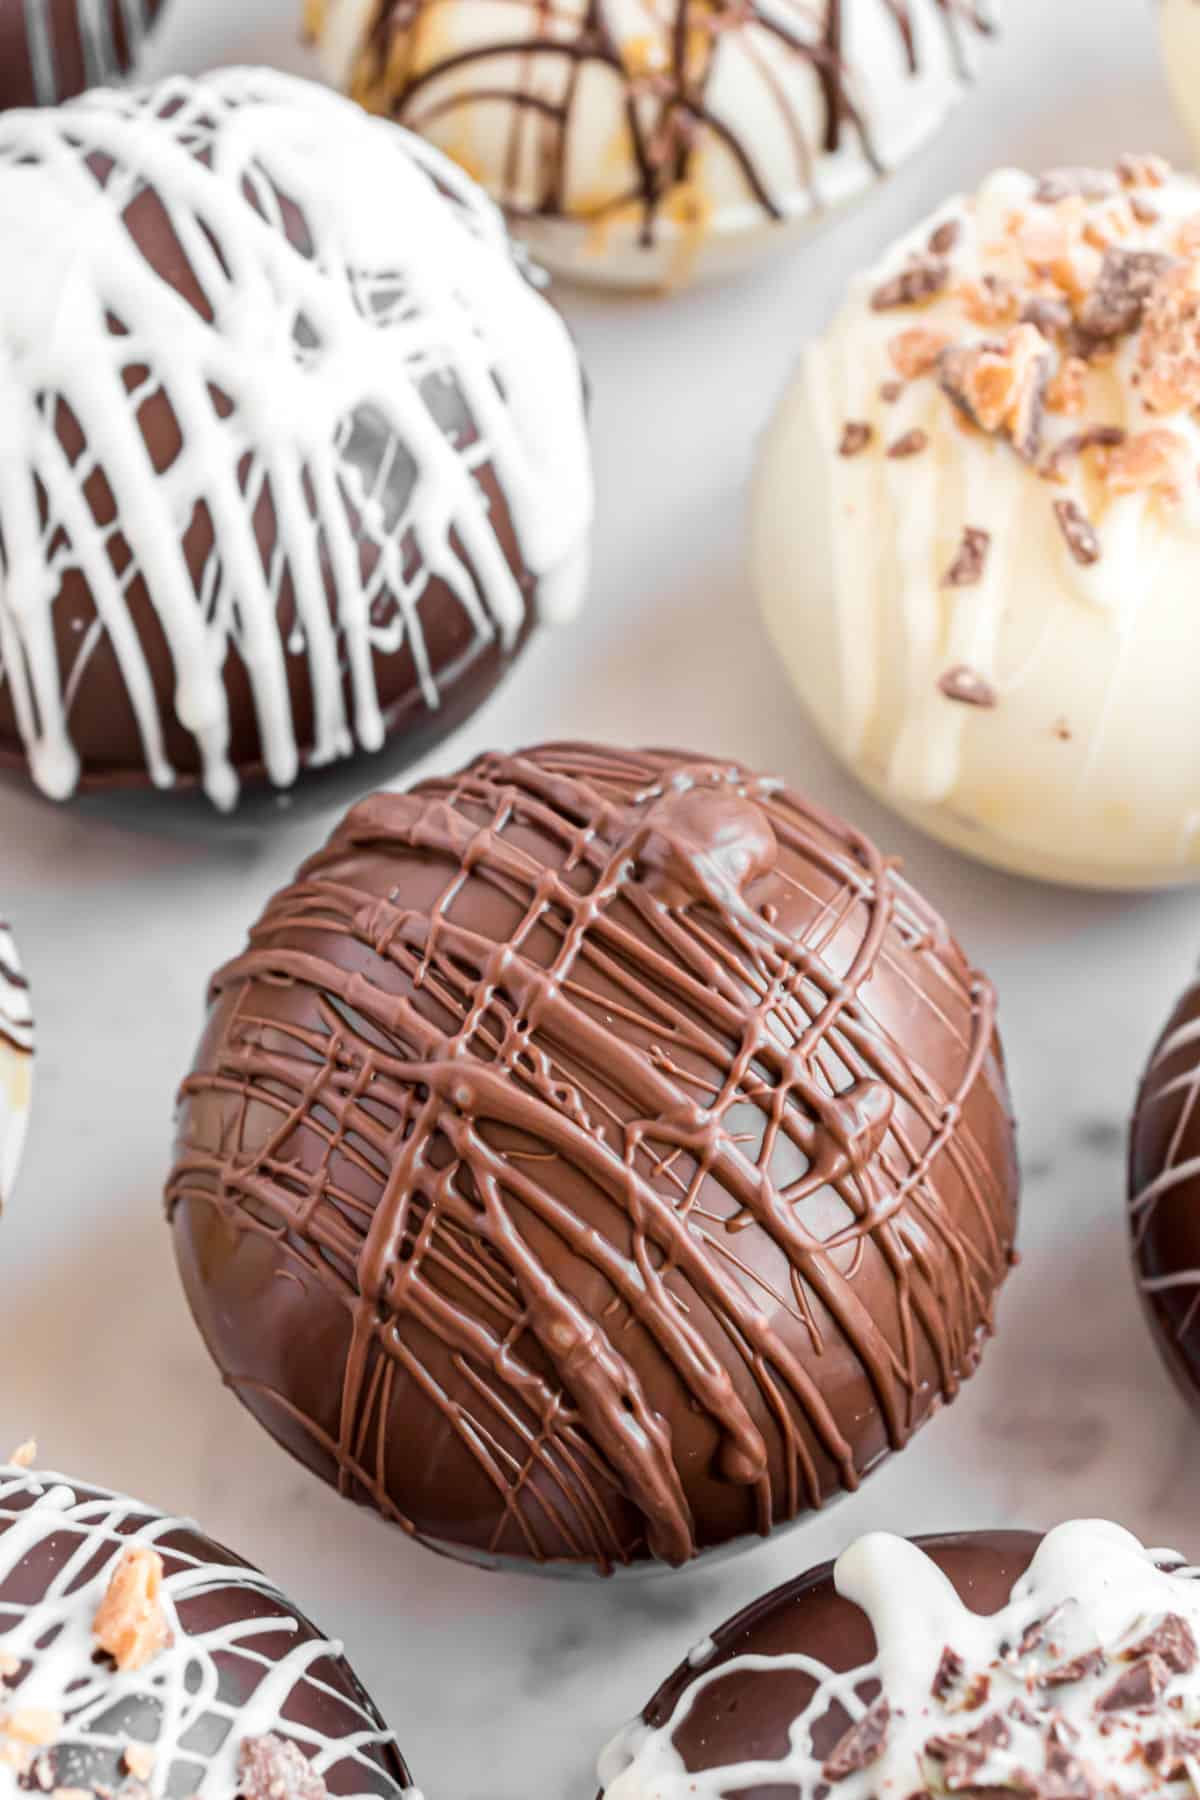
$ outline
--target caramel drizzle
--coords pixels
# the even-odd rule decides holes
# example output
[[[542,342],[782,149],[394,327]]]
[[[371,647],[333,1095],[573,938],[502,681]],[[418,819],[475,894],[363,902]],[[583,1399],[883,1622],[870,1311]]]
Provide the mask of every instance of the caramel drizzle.
[[[223,1097],[225,1150],[185,1143],[167,1197],[211,1204],[242,1231],[273,1236],[306,1273],[339,1292],[352,1319],[337,1442],[304,1421],[351,1486],[412,1530],[382,1483],[386,1436],[405,1378],[432,1400],[493,1480],[501,1504],[494,1544],[514,1521],[531,1558],[544,1555],[548,1534],[604,1567],[626,1555],[605,1499],[614,1492],[640,1509],[650,1551],[678,1564],[698,1549],[667,1420],[653,1408],[624,1340],[631,1317],[649,1335],[720,1437],[720,1475],[753,1491],[758,1530],[823,1502],[832,1482],[853,1489],[861,1472],[818,1375],[773,1326],[765,1299],[802,1321],[818,1358],[829,1326],[863,1369],[894,1448],[903,1445],[932,1402],[921,1376],[931,1355],[945,1397],[970,1367],[1010,1254],[1009,1199],[962,1115],[978,1081],[996,1086],[993,993],[869,843],[814,808],[730,766],[569,746],[478,761],[455,779],[365,801],[266,911],[245,952],[217,976],[212,994],[238,993],[235,1023],[182,1093]],[[873,1018],[865,990],[885,972],[957,1045],[959,1078],[948,1093]],[[558,1157],[627,1223],[614,1233],[593,1230],[538,1172]],[[613,1299],[595,1318],[536,1248],[531,1223],[603,1279]],[[478,882],[509,900],[520,923],[499,943],[455,915],[458,898]],[[869,1241],[896,1283],[898,1345],[864,1303],[855,1280]],[[789,1294],[774,1294],[737,1259],[736,1238],[747,1227],[768,1235],[791,1270]],[[446,1346],[476,1406],[444,1391],[405,1339],[409,1320]],[[432,909],[404,907],[400,871],[417,855],[452,871]],[[311,996],[312,1026],[258,1016],[260,985],[301,987]],[[741,1360],[782,1447],[783,1491],[774,1490],[767,1437],[727,1366]],[[697,846],[679,811],[697,791],[715,808],[713,843]],[[389,898],[372,898],[353,877],[358,858],[397,866]],[[846,1223],[822,1236],[810,1226],[811,1200],[834,1191]],[[540,833],[559,853],[553,867],[511,840],[514,828]],[[284,1153],[300,1121],[320,1153],[310,1170]],[[368,1208],[338,1178],[339,1159],[378,1186]],[[802,936],[776,926],[781,898],[811,913]],[[697,1321],[717,1321],[729,1347],[717,1356]],[[249,1109],[277,1118],[274,1132],[244,1130]],[[718,842],[752,849],[732,873]],[[778,1186],[773,1166],[781,1151],[796,1174]],[[449,1279],[474,1297],[470,1308],[446,1294]],[[841,943],[861,925],[844,975]],[[962,1194],[956,1218],[944,1199],[947,1182]],[[709,1211],[715,1192],[728,1197],[728,1216]],[[806,869],[831,899],[800,886]]]
[[[421,132],[453,113],[486,101],[504,101],[512,107],[501,201],[513,215],[531,217],[564,217],[568,146],[582,68],[596,62],[611,69],[626,86],[624,109],[637,171],[629,191],[592,207],[571,207],[570,216],[597,223],[634,205],[641,212],[643,245],[654,243],[658,219],[671,192],[691,182],[705,133],[720,139],[741,170],[748,193],[771,220],[785,217],[785,199],[773,194],[742,137],[707,104],[720,36],[730,28],[758,27],[773,43],[753,56],[768,96],[796,147],[799,178],[816,201],[812,152],[772,67],[773,53],[789,56],[811,65],[822,93],[824,114],[819,147],[833,154],[853,135],[877,176],[884,172],[866,120],[852,98],[852,73],[842,55],[844,6],[854,0],[825,0],[819,35],[812,36],[812,7],[787,0],[798,16],[793,26],[755,0],[674,0],[669,65],[647,80],[626,69],[604,0],[589,0],[569,36],[547,28],[558,21],[554,0],[534,0],[535,20],[529,32],[439,57],[418,71],[413,68],[423,26],[445,0],[377,0],[356,74],[355,92],[368,104]],[[988,35],[992,23],[977,0],[936,0],[957,64],[965,72],[967,65],[961,34],[965,29]],[[526,132],[532,120],[542,121],[540,147],[545,186],[537,203],[529,207],[516,201],[517,177]],[[571,67],[561,99],[532,92],[532,67],[538,58],[564,58]],[[911,0],[882,0],[901,38],[910,71],[919,69]],[[427,88],[463,68],[481,70],[478,85],[423,106]],[[516,58],[526,85],[502,87],[487,79],[488,64],[507,57]]]

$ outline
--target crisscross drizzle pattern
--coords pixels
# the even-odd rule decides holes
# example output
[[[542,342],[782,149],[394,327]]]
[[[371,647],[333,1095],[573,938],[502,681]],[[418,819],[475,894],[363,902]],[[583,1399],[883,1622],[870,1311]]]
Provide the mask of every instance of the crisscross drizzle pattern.
[[[63,1722],[47,1751],[51,1787],[114,1792],[121,1785],[122,1758],[129,1742],[149,1745],[154,1767],[146,1782],[152,1796],[227,1800],[237,1792],[238,1752],[244,1740],[274,1733],[295,1742],[333,1794],[373,1800],[417,1800],[393,1739],[342,1659],[340,1646],[321,1637],[266,1578],[205,1538],[188,1522],[162,1516],[138,1502],[53,1475],[0,1468],[0,1651],[17,1666],[0,1685],[1,1710],[9,1717],[45,1714]],[[174,1640],[141,1670],[118,1670],[97,1654],[92,1625],[115,1568],[131,1541],[157,1549],[166,1572],[160,1601]],[[15,1796],[26,1788],[15,1769],[0,1757],[0,1796]]]
[[[884,169],[871,111],[875,95],[858,58],[875,62],[883,39],[898,82],[919,73],[922,46],[928,55],[935,34],[946,39],[945,61],[961,75],[970,68],[975,41],[991,27],[979,0],[657,0],[526,0],[494,9],[497,23],[489,30],[487,5],[402,0],[309,0],[310,26],[335,49],[330,66],[345,73],[344,39],[358,38],[349,60],[351,91],[364,103],[434,137],[453,153],[459,132],[465,163],[478,171],[486,153],[489,187],[517,215],[581,217],[598,226],[637,213],[649,244],[665,221],[703,225],[673,203],[690,196],[703,205],[702,163],[714,147],[737,168],[742,201],[772,219],[826,198],[818,167],[823,155],[851,150],[868,174]],[[613,140],[607,156],[591,155],[589,108],[609,124]],[[472,108],[483,122],[477,136],[468,127]]]
[[[460,643],[446,679],[492,643],[514,647],[535,590],[539,618],[562,618],[580,601],[592,494],[577,361],[563,325],[512,258],[501,218],[479,190],[435,151],[317,87],[266,71],[234,70],[132,93],[90,95],[66,108],[0,117],[0,564],[0,721],[11,715],[36,782],[55,798],[71,794],[82,771],[72,723],[101,647],[96,683],[120,682],[109,709],[127,708],[149,777],[162,788],[176,780],[181,730],[212,801],[231,808],[247,762],[287,787],[305,760],[317,766],[385,742],[389,706],[414,694],[431,710],[442,697],[423,602],[461,612]],[[235,749],[229,683],[249,685],[254,748]],[[495,514],[502,501],[519,549],[509,561]]]
[[[220,1291],[194,1300],[202,1318],[243,1317],[238,1338],[212,1344],[233,1386],[324,1471],[413,1530],[431,1531],[419,1470],[462,1459],[457,1491],[480,1483],[476,1509],[496,1522],[478,1551],[611,1562],[650,1553],[680,1563],[723,1532],[762,1531],[849,1486],[973,1368],[1011,1248],[1015,1178],[990,986],[970,970],[943,926],[864,839],[768,780],[688,756],[567,745],[478,760],[455,778],[364,801],[254,927],[248,950],[215,978],[218,1017],[185,1090],[178,1159],[168,1192],[183,1244],[213,1238],[197,1259]],[[267,1325],[237,1275],[225,1294],[219,1264],[242,1256],[262,1273]],[[328,1345],[341,1339],[345,1371],[331,1388]],[[319,1338],[321,1362],[304,1375],[305,1344]]]

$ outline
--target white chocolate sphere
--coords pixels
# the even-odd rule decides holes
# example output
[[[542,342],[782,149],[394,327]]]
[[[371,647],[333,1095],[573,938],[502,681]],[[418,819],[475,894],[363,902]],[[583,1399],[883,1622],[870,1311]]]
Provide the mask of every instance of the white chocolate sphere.
[[[12,1189],[23,1145],[31,1097],[33,1042],[33,1029],[28,987],[22,973],[13,938],[7,926],[0,920],[0,1210]]]
[[[983,6],[961,7],[953,0],[675,0],[561,0],[550,10],[538,0],[308,0],[309,22],[331,81],[427,137],[462,164],[509,212],[511,222],[541,262],[562,275],[612,285],[660,288],[731,272],[858,195],[928,140],[960,96],[990,28]]]
[[[1159,11],[1160,29],[1166,77],[1180,117],[1200,155],[1200,0],[1161,0]]]
[[[1143,887],[1200,879],[1200,186],[1151,158],[1128,158],[1111,174],[1067,169],[1041,179],[1003,170],[970,199],[955,199],[856,282],[833,327],[806,351],[763,448],[754,501],[753,571],[770,630],[801,697],[832,748],[883,800],[943,841],[1014,872],[1088,886]]]

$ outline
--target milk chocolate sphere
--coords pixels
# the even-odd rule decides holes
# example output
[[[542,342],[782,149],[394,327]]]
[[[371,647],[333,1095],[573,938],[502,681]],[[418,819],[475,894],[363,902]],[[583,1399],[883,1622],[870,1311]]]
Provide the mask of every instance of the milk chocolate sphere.
[[[1159,1351],[1186,1398],[1200,1410],[1200,1174],[1200,981],[1194,981],[1179,1001],[1152,1054],[1140,1087],[1130,1142],[1130,1220],[1135,1272],[1144,1307]]]
[[[25,1138],[31,1097],[34,1039],[30,995],[10,928],[0,919],[0,1212],[14,1184]]]
[[[859,1540],[832,1566],[820,1567],[753,1604],[700,1645],[600,1759],[601,1800],[776,1800],[863,1800],[878,1794],[1021,1794],[1040,1800],[1185,1791],[1185,1762],[1196,1754],[1190,1724],[1200,1706],[1200,1586],[1180,1556],[1152,1550],[1116,1525],[1087,1519],[1061,1525],[1042,1538],[1026,1532],[975,1532],[911,1542],[879,1532]]]
[[[671,0],[659,7],[628,5],[622,0],[563,0],[551,10],[536,0],[307,0],[307,15],[330,79],[370,107],[420,132],[462,163],[506,207],[515,228],[545,264],[573,278],[627,286],[669,286],[729,272],[819,222],[833,209],[862,194],[930,138],[964,93],[991,30],[988,8],[953,0]]]
[[[592,496],[580,372],[565,327],[513,257],[500,216],[477,188],[432,149],[321,88],[267,71],[227,70],[198,81],[174,78],[144,92],[91,94],[65,108],[0,115],[0,443],[0,766],[22,771],[52,799],[98,790],[198,791],[227,811],[250,789],[286,790],[358,757],[404,762],[480,704],[539,623],[570,616],[582,597]],[[356,772],[356,793],[380,770],[369,761]]]
[[[1002,169],[972,195],[953,198],[858,278],[827,334],[806,348],[762,451],[754,511],[754,576],[774,640],[807,710],[838,756],[890,806],[956,848],[1019,873],[1077,885],[1141,888],[1200,879],[1196,768],[1200,767],[1200,610],[1178,605],[1200,575],[1200,182],[1149,155],[1127,154],[1109,169],[1063,168],[1038,176]]]
[[[674,1565],[797,1518],[858,1481],[911,1435],[977,1365],[1012,1250],[1018,1180],[992,993],[933,912],[863,837],[770,779],[704,756],[570,744],[481,757],[456,776],[361,802],[263,914],[244,952],[213,979],[209,1022],[183,1093],[168,1201],[183,1279],[197,1322],[228,1384],[276,1438],[311,1468],[435,1548],[483,1563],[577,1571],[656,1561]]]
[[[0,1797],[39,1792],[145,1800],[148,1793],[177,1800],[198,1794],[250,1800],[328,1800],[328,1796],[415,1800],[395,1741],[340,1652],[267,1578],[185,1521],[168,1518],[137,1501],[51,1474],[0,1465]]]
[[[124,74],[135,60],[159,10],[162,0],[0,0],[0,108],[57,104],[88,87],[110,83]]]

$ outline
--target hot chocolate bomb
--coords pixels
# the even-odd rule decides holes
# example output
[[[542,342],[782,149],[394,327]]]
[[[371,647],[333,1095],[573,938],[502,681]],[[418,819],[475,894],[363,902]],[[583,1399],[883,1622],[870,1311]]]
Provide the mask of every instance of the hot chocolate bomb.
[[[830,331],[807,349],[763,446],[754,505],[754,567],[761,600],[781,657],[815,723],[837,754],[888,803],[953,846],[1014,871],[1069,883],[1134,888],[1198,879],[1200,864],[1195,772],[1200,760],[1200,614],[1177,602],[1197,581],[1200,516],[1200,182],[1150,155],[1129,154],[1110,169],[1063,167],[1036,177],[1001,169],[973,195],[954,197],[856,280]]]
[[[626,5],[619,0],[505,0],[308,0],[307,15],[330,78],[371,108],[417,130],[457,159],[506,207],[517,231],[546,265],[580,279],[627,285],[662,285],[729,272],[863,192],[932,136],[964,92],[990,29],[988,9],[972,0],[787,0],[670,0],[662,6]]]
[[[113,81],[130,68],[158,11],[162,0],[0,0],[0,107],[56,104],[88,87]]]
[[[910,1436],[976,1366],[1011,1256],[1018,1183],[991,987],[967,963],[942,922],[864,838],[771,780],[685,753],[565,745],[481,758],[455,777],[364,800],[262,915],[245,952],[214,978],[210,1019],[183,1096],[169,1206],[183,1278],[196,1319],[229,1385],[281,1443],[331,1482],[437,1548],[472,1560],[576,1569],[689,1558],[796,1518],[857,1481]]]
[[[174,78],[146,92],[93,94],[62,109],[1,114],[0,121],[0,761],[57,800],[91,790],[198,789],[227,811],[248,787],[283,790],[369,752],[402,762],[463,719],[491,690],[538,623],[569,617],[583,597],[592,488],[578,362],[563,324],[514,259],[500,216],[474,185],[429,147],[315,86],[267,71],[227,70],[199,81]]]
[[[1198,979],[1184,993],[1163,1031],[1146,1068],[1138,1097],[1130,1143],[1130,1221],[1136,1277],[1144,1308],[1163,1360],[1191,1405],[1200,1408],[1200,1196],[1200,984]]]
[[[697,1648],[601,1759],[602,1800],[853,1800],[919,1792],[929,1797],[1018,1793],[1032,1800],[1191,1793],[1197,1739],[1192,1728],[1200,1698],[1200,1585],[1181,1557],[1144,1546],[1116,1525],[1088,1519],[1061,1525],[1042,1539],[1024,1532],[983,1532],[933,1538],[919,1545],[879,1532],[861,1539],[839,1558],[753,1604]]]
[[[334,1795],[369,1800],[419,1800],[391,1734],[340,1653],[265,1577],[184,1521],[170,1519],[133,1500],[53,1475],[0,1466],[0,1798],[51,1790],[76,1796],[217,1800],[325,1800]]]

